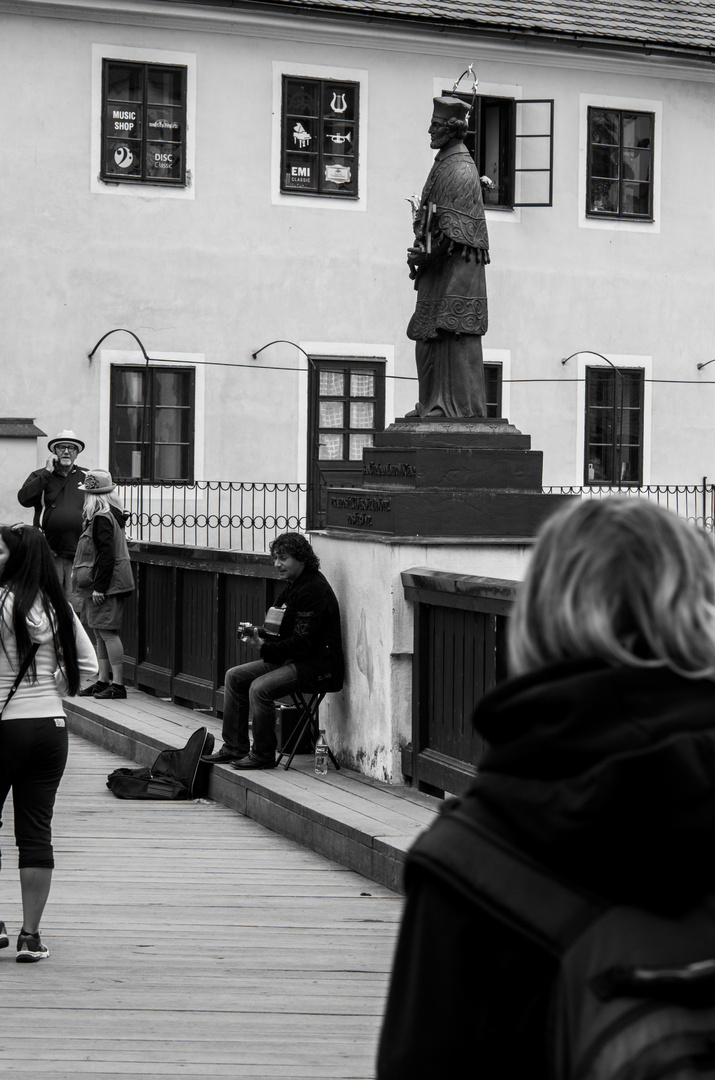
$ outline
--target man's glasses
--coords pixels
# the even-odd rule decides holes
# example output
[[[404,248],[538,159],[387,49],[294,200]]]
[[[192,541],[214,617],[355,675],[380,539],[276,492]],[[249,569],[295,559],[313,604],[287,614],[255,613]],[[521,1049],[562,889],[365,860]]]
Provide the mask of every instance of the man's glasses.
[[[71,452],[77,454],[79,453],[79,449],[76,445],[72,444],[55,444],[53,450],[55,453],[62,452]]]

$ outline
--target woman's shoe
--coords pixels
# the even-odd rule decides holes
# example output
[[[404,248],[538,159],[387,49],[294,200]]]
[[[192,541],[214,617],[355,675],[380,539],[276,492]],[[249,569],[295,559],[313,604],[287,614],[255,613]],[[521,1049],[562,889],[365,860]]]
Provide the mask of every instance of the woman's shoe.
[[[95,692],[93,695],[95,699],[103,700],[126,699],[127,694],[125,685],[119,685],[114,683],[110,683],[100,690]]]
[[[9,937],[7,931],[6,926],[4,922],[0,922],[0,949],[5,948],[9,946]]]
[[[21,930],[17,943],[17,952],[16,961],[22,963],[32,963],[49,957],[49,950],[42,944],[39,931],[34,934],[29,934]]]
[[[93,697],[99,691],[103,690],[109,686],[110,682],[96,681],[96,682],[80,690],[77,696],[84,697]]]

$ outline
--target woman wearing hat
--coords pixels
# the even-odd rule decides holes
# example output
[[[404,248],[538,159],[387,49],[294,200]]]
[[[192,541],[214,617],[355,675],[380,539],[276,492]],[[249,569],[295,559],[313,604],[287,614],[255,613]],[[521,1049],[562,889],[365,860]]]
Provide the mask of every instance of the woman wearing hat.
[[[96,635],[99,670],[99,680],[81,691],[79,695],[111,700],[126,698],[126,690],[123,681],[123,646],[120,635],[124,599],[133,592],[134,584],[127,544],[124,536],[125,512],[114,491],[115,487],[109,472],[95,468],[87,473],[84,484],[79,487],[84,493],[83,530],[78,543],[72,574],[73,586],[82,603],[82,617]]]
[[[76,603],[71,587],[71,570],[82,526],[84,494],[80,487],[85,478],[85,470],[76,465],[76,459],[86,445],[71,429],[64,429],[48,442],[49,455],[44,468],[32,472],[19,491],[17,497],[20,505],[34,509],[34,525],[41,527],[54,557],[55,566],[70,603]]]

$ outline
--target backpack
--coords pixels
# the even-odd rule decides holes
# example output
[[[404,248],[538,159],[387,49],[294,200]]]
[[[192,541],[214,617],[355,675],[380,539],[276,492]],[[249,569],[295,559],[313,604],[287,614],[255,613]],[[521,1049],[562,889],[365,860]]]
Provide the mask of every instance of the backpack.
[[[151,767],[117,769],[108,775],[106,786],[120,799],[160,799],[167,800],[200,798],[207,792],[210,764],[201,761],[201,756],[212,753],[215,737],[203,726],[192,734],[184,748],[177,750],[165,750],[160,753]]]
[[[455,806],[447,807],[436,823],[415,842],[409,860],[432,871],[479,906],[544,948],[560,962],[551,998],[551,1074],[555,1080],[706,1080],[715,1076],[715,897],[711,896],[680,917],[670,918],[625,905],[613,905],[563,880]]]

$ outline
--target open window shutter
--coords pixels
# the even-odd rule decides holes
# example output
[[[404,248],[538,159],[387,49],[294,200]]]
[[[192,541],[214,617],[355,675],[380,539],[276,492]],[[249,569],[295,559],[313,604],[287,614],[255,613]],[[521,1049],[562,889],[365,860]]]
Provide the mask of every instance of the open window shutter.
[[[515,191],[514,206],[551,206],[553,193],[553,119],[554,103],[552,99],[523,99],[515,101],[516,114],[515,155]]]

